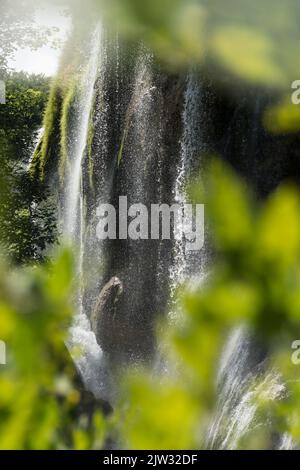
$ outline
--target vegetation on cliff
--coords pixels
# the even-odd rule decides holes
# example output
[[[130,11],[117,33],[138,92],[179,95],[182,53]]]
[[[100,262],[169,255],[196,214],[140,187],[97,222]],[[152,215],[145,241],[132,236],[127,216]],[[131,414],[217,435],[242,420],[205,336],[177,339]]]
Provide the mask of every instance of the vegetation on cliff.
[[[52,81],[50,88],[49,99],[44,113],[43,124],[44,131],[40,142],[36,150],[31,163],[30,170],[31,174],[42,181],[47,180],[52,177],[57,178],[59,183],[63,186],[70,161],[74,152],[74,141],[77,136],[73,134],[77,131],[76,123],[78,111],[81,79],[85,71],[85,62],[86,58],[85,51],[88,33],[85,29],[82,33],[75,32],[65,46],[59,69],[57,75]],[[92,123],[91,121],[89,134],[90,140],[92,137]]]

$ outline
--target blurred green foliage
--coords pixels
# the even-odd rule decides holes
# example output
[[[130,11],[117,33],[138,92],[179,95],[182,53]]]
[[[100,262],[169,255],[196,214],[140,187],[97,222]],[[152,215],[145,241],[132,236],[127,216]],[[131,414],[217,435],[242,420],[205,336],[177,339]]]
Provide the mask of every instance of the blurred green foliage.
[[[125,374],[119,403],[114,414],[114,438],[123,447],[137,449],[176,449],[205,448],[209,424],[216,410],[218,394],[215,381],[221,352],[228,334],[236,326],[245,325],[266,345],[268,352],[266,370],[253,383],[253,398],[262,421],[265,415],[272,425],[239,436],[239,447],[244,448],[269,447],[271,440],[270,430],[286,431],[299,442],[299,392],[298,369],[291,361],[291,344],[300,335],[300,196],[297,188],[284,184],[263,204],[252,198],[244,184],[221,161],[213,160],[206,174],[204,188],[198,181],[190,187],[192,200],[206,204],[215,251],[215,259],[209,276],[196,291],[185,288],[180,292],[181,312],[176,320],[167,325],[159,325],[158,332],[167,360],[169,376],[158,376],[149,371],[129,371]],[[90,417],[76,415],[80,402],[80,390],[76,385],[76,374],[64,346],[72,311],[71,304],[72,257],[65,251],[46,266],[13,270],[2,261],[0,283],[1,296],[0,311],[1,339],[7,343],[8,365],[0,367],[0,444],[2,448],[102,448],[110,425],[98,411]],[[278,401],[271,394],[274,380],[282,381],[285,391]],[[276,371],[276,377],[270,375],[270,371]]]
[[[106,13],[112,23],[129,35],[138,37],[147,43],[163,61],[171,66],[187,66],[197,63],[218,67],[218,73],[228,73],[233,77],[245,79],[249,82],[276,88],[284,88],[297,78],[299,67],[299,59],[296,52],[300,41],[299,21],[300,17],[300,9],[298,0],[287,0],[283,2],[279,0],[244,0],[240,2],[235,0],[146,0],[142,2],[138,0],[94,0],[100,7],[101,14]]]
[[[64,250],[54,257],[52,264],[33,268],[11,269],[2,258],[0,269],[0,338],[6,343],[7,355],[7,364],[0,366],[0,449],[73,449],[102,448],[105,432],[105,424],[101,413],[97,410],[91,415],[87,409],[80,413],[82,397],[77,375],[64,343],[67,338],[72,311],[70,300],[72,294],[73,262],[71,252]]]
[[[181,294],[182,313],[176,321],[159,329],[162,343],[167,354],[170,371],[176,371],[167,379],[145,372],[129,374],[125,382],[124,401],[121,407],[121,427],[128,446],[135,449],[172,449],[205,447],[209,423],[216,410],[217,399],[216,380],[221,352],[228,334],[237,326],[244,325],[265,345],[268,352],[266,371],[253,382],[253,399],[261,417],[267,415],[273,424],[273,430],[287,431],[299,442],[299,425],[300,393],[298,375],[300,371],[291,361],[291,343],[300,336],[300,197],[299,190],[285,183],[264,204],[254,200],[244,184],[221,161],[213,160],[206,174],[205,187],[197,182],[191,188],[192,201],[205,203],[215,250],[215,258],[209,276],[196,291],[185,288]],[[271,440],[270,427],[260,427],[258,440],[241,434],[239,444],[243,448],[268,446]],[[274,376],[269,375],[271,370],[286,387],[281,400],[273,400],[272,391]]]
[[[266,113],[265,123],[268,130],[277,133],[297,132],[300,128],[299,107],[291,104],[291,83],[299,78],[300,59],[297,51],[300,45],[300,6],[298,0],[224,0],[94,0],[94,4],[98,7],[100,16],[105,16],[112,26],[129,38],[141,40],[149,46],[166,67],[177,70],[198,66],[216,82],[235,92],[244,93],[244,86],[259,87],[272,92],[275,102]]]
[[[263,123],[265,128],[270,132],[274,134],[283,134],[299,132],[300,126],[300,106],[292,103],[291,96],[287,95],[282,95],[276,102],[266,108],[263,118]]]

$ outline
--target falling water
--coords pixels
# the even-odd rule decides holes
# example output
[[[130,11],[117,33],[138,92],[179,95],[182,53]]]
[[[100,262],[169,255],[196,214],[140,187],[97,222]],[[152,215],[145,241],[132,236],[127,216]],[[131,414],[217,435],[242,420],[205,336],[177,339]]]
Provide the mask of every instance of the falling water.
[[[81,185],[82,165],[87,139],[89,122],[94,94],[94,87],[97,76],[101,41],[101,27],[98,26],[92,37],[91,45],[90,58],[87,65],[87,70],[81,87],[78,114],[79,119],[78,124],[78,135],[76,139],[76,143],[73,160],[71,164],[68,181],[66,194],[65,227],[65,232],[73,241],[77,239],[76,232],[80,226],[80,200],[82,193],[80,186]]]
[[[145,192],[148,188],[146,179],[148,175],[147,166],[153,155],[153,149],[156,145],[154,138],[154,127],[150,120],[153,109],[155,103],[154,96],[156,89],[153,83],[153,75],[151,66],[153,58],[151,53],[150,53],[142,47],[136,63],[134,84],[129,116],[128,121],[132,120],[133,134],[130,150],[131,157],[134,164],[131,169],[131,173],[127,175],[127,184],[130,189],[130,197],[139,201],[143,201],[146,197]]]
[[[98,25],[91,39],[90,56],[81,88],[78,110],[78,124],[76,144],[68,180],[65,207],[65,236],[78,246],[77,268],[78,268],[79,289],[77,301],[77,312],[70,333],[70,339],[68,345],[72,354],[79,346],[80,356],[74,353],[74,359],[87,389],[94,393],[96,397],[105,397],[106,374],[102,352],[91,329],[90,322],[84,311],[82,297],[83,273],[84,233],[85,232],[83,206],[84,202],[82,184],[82,167],[86,146],[88,131],[94,96],[94,89],[101,57],[101,36],[102,30],[100,25]]]
[[[265,368],[264,355],[255,343],[255,339],[242,327],[232,332],[221,357],[217,381],[218,395],[218,400],[216,412],[208,433],[207,444],[208,448],[229,449],[237,449],[241,438],[260,425],[257,414],[257,402],[254,398],[258,392],[255,386],[258,377]],[[253,167],[253,158],[258,152],[258,138],[260,117],[261,101],[259,95],[255,100],[255,108],[253,114],[249,143],[245,149],[246,155],[250,155]],[[264,379],[264,386],[265,392],[271,400],[280,398],[285,389],[276,373],[270,371]],[[229,128],[228,137],[224,151],[226,155],[231,151],[229,146],[233,131],[233,125],[242,107],[238,104]]]
[[[38,130],[33,143],[33,151],[32,151],[29,159],[26,165],[26,170],[29,171],[30,171],[31,166],[33,158],[40,143],[42,136],[44,132],[44,127],[42,127]]]
[[[249,432],[264,426],[269,423],[262,423],[257,415],[258,408],[257,403],[262,395],[269,401],[279,399],[285,391],[285,387],[280,381],[280,377],[273,373],[269,373],[262,382],[256,388],[254,385],[255,377],[253,376],[248,377],[246,381],[239,385],[235,383],[237,389],[244,392],[243,393],[236,407],[232,409],[228,419],[226,432],[218,448],[233,450],[238,449],[241,440]]]
[[[207,447],[228,450],[238,449],[242,438],[252,431],[268,424],[262,423],[258,414],[258,408],[259,398],[263,397],[268,400],[279,400],[285,395],[285,387],[276,371],[267,372],[264,361],[259,359],[259,352],[255,355],[253,337],[242,327],[235,330],[230,337],[222,354],[217,378],[218,400],[215,416],[209,430],[207,441]],[[281,450],[292,445],[291,439],[286,435],[281,438],[280,446]],[[257,381],[260,376],[261,380]]]
[[[210,429],[208,437],[208,447],[224,449],[229,448],[237,448],[239,438],[246,433],[253,422],[256,412],[256,408],[252,395],[251,385],[257,373],[257,368],[249,371],[250,355],[249,347],[251,340],[243,328],[239,328],[232,333],[221,356],[221,358],[217,380],[217,386],[219,390],[219,396],[216,414]]]
[[[202,151],[201,138],[201,86],[195,74],[191,72],[188,77],[186,86],[184,108],[182,117],[183,125],[183,134],[181,142],[181,147],[180,158],[174,192],[175,203],[183,207],[187,202],[186,185],[191,174],[192,168],[192,164]],[[176,224],[174,236],[175,240],[173,264],[170,269],[170,296],[171,306],[175,299],[175,292],[177,287],[189,279],[191,274],[189,271],[188,254],[185,248],[185,241],[183,235],[185,229],[183,220],[181,224]]]
[[[299,450],[296,445],[294,440],[292,438],[288,433],[284,433],[281,439],[278,449],[281,450]]]

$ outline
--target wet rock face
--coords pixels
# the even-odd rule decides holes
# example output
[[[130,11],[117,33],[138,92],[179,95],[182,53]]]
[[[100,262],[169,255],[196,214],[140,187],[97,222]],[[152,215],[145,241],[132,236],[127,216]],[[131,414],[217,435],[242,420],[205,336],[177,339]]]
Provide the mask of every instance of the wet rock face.
[[[103,80],[96,83],[96,104],[92,152],[95,193],[89,192],[86,202],[86,222],[89,227],[85,241],[85,260],[89,258],[94,263],[98,263],[98,275],[91,276],[89,267],[85,293],[85,310],[92,318],[93,328],[101,349],[118,363],[125,361],[151,361],[155,354],[155,331],[158,318],[166,312],[169,286],[169,270],[173,257],[171,240],[138,240],[124,239],[96,241],[94,236],[96,223],[93,218],[98,203],[110,203],[116,208],[118,221],[119,196],[128,196],[128,206],[137,203],[145,204],[150,215],[151,204],[174,204],[174,190],[181,148],[180,141],[183,130],[182,119],[185,85],[185,77],[179,76],[170,77],[156,69],[147,53],[141,53],[133,62],[131,71],[124,73],[121,56],[119,65],[120,69],[117,75],[114,64],[107,63]],[[104,318],[98,313],[103,310],[103,303],[108,302],[104,310],[108,311],[111,300],[102,300],[114,297],[112,279],[116,276],[123,281],[124,292],[113,306],[113,317]],[[85,175],[83,181],[85,189],[88,179]]]
[[[120,334],[118,324],[121,324],[117,320],[117,305],[123,293],[123,287],[122,283],[118,277],[112,277],[110,281],[104,286],[99,295],[91,315],[91,322],[92,328],[96,336],[97,341],[103,351],[109,354],[114,352],[116,345],[120,339]]]

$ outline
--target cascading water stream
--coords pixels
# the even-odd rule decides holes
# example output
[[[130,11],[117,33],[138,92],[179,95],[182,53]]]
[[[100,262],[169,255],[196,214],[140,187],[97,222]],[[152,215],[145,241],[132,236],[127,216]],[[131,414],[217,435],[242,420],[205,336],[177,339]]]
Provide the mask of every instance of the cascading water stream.
[[[66,238],[76,246],[78,255],[77,262],[79,289],[76,301],[77,311],[70,333],[69,347],[71,352],[79,348],[80,356],[74,355],[75,362],[87,389],[94,393],[98,397],[103,397],[104,392],[105,375],[102,357],[102,352],[91,329],[90,323],[83,309],[82,289],[84,281],[83,274],[84,238],[85,226],[83,208],[84,203],[82,183],[82,167],[86,146],[89,126],[94,96],[94,88],[98,73],[98,69],[101,58],[101,36],[102,30],[99,24],[91,38],[89,54],[90,54],[80,91],[78,110],[77,138],[73,158],[70,167],[66,193],[64,224],[64,233]]]
[[[253,340],[242,327],[232,333],[222,354],[217,379],[218,397],[218,403],[214,419],[210,427],[207,440],[207,446],[210,448],[227,449],[234,449],[238,448],[239,440],[252,428],[259,423],[256,422],[257,402],[254,400],[255,390],[254,384],[260,369],[260,365],[252,366],[253,358],[251,358],[251,343]],[[273,377],[269,376],[265,383],[269,387],[270,393],[278,394],[282,391],[282,385]]]
[[[174,202],[183,208],[187,201],[186,186],[191,175],[193,161],[198,158],[202,151],[201,132],[201,86],[196,74],[191,72],[187,79],[184,108],[182,117],[183,125],[183,134],[181,142],[181,147],[180,158],[174,192]],[[170,270],[170,292],[171,314],[172,316],[172,304],[176,303],[176,288],[185,282],[190,279],[188,255],[186,251],[185,242],[183,235],[185,231],[184,222],[180,224],[176,224],[174,236],[175,240],[174,251],[174,260]],[[201,274],[197,273],[198,281]]]
[[[89,123],[94,93],[94,86],[97,76],[101,42],[101,27],[98,25],[93,35],[91,42],[90,58],[87,65],[87,69],[81,87],[78,114],[78,125],[76,143],[74,154],[71,164],[67,185],[65,209],[65,234],[73,241],[77,239],[77,235],[76,231],[80,226],[80,199],[82,192],[81,187],[82,165],[87,139]]]
[[[282,398],[285,388],[276,372],[272,371],[267,372],[264,362],[265,354],[260,352],[254,338],[242,327],[232,332],[221,357],[217,380],[218,394],[218,401],[214,418],[208,432],[207,447],[221,449],[237,449],[241,440],[245,435],[258,427],[262,426],[258,416],[258,405],[257,394],[262,390],[267,399],[274,400]],[[248,159],[254,161],[259,149],[259,125],[261,113],[261,100],[259,96],[255,100],[255,106],[253,111],[252,124],[250,135],[250,142],[246,149]],[[289,436],[285,435],[281,438],[280,448],[287,448],[292,445]],[[263,370],[264,378],[260,388],[256,380]],[[228,144],[224,150],[227,152]]]
[[[26,165],[26,169],[29,173],[30,170],[33,158],[38,147],[42,138],[44,131],[44,127],[41,127],[38,131],[36,136],[34,140],[33,146],[33,150],[28,161]]]

